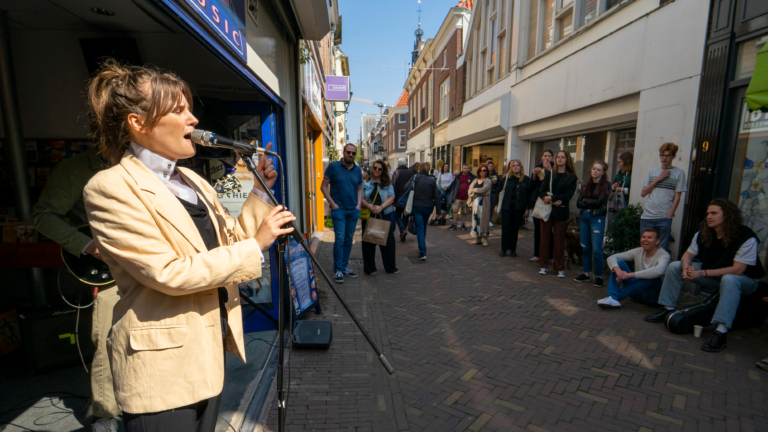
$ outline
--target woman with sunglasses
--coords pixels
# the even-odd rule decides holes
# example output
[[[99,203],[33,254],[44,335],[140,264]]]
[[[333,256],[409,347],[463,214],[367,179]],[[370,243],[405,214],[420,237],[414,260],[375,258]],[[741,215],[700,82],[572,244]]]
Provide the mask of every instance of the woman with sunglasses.
[[[498,199],[498,204],[495,210],[502,215],[501,250],[498,256],[505,257],[507,251],[511,251],[510,256],[516,257],[516,248],[520,226],[524,223],[524,219],[529,213],[529,199],[531,180],[525,173],[521,160],[514,159],[509,162],[503,177],[497,184],[501,187]]]
[[[471,232],[472,236],[476,237],[476,244],[483,244],[484,248],[488,246],[488,238],[490,234],[490,223],[491,213],[493,209],[491,199],[491,191],[493,184],[489,177],[489,170],[486,165],[481,165],[477,172],[477,177],[470,185],[468,195],[472,210],[472,228]]]
[[[370,179],[363,183],[363,197],[362,206],[370,211],[370,217],[362,221],[362,231],[364,232],[370,218],[377,218],[390,222],[386,246],[379,246],[386,273],[397,273],[395,252],[394,227],[392,223],[394,197],[394,188],[391,182],[388,170],[383,161],[378,160],[372,163]],[[362,251],[365,275],[375,275],[377,271],[375,262],[376,244],[362,241]]]

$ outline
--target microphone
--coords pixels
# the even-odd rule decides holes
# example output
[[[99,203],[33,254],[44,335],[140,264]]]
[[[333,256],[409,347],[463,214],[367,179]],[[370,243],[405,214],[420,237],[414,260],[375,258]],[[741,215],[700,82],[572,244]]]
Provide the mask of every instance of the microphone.
[[[222,136],[216,134],[212,132],[195,129],[191,134],[191,141],[197,144],[208,147],[226,148],[251,153],[263,154],[265,155],[279,157],[278,153],[244,142],[238,141]]]

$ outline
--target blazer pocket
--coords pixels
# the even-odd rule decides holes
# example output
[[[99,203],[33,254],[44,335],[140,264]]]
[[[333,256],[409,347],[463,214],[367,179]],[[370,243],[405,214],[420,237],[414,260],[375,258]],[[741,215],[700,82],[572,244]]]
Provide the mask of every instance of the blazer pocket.
[[[187,332],[187,325],[171,325],[173,326],[152,327],[136,328],[131,330],[130,339],[130,345],[133,350],[137,351],[160,350],[182,347],[185,343]]]

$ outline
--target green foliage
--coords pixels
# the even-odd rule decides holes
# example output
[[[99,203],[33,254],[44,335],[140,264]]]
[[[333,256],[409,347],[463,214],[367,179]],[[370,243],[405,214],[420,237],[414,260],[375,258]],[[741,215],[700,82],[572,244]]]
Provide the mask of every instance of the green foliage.
[[[611,255],[629,250],[640,246],[640,222],[643,211],[642,205],[631,205],[615,214],[605,235],[605,241],[603,249],[606,257]]]
[[[300,62],[301,64],[305,64],[310,61],[313,57],[312,55],[308,49],[305,43],[302,42],[300,45]]]
[[[339,155],[337,150],[334,145],[331,145],[327,146],[327,152],[329,160],[329,162],[332,162],[340,160]]]
[[[362,159],[363,155],[362,152],[363,154],[362,147],[364,146],[360,146],[357,151],[354,162],[357,164],[359,164]]]
[[[326,218],[324,221],[324,226],[327,228],[333,228],[333,222],[331,218]]]

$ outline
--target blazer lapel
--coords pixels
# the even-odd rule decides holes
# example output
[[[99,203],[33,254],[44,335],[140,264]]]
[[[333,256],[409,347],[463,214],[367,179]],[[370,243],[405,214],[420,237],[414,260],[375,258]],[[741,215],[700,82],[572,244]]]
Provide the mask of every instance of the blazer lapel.
[[[175,195],[140,161],[127,151],[120,163],[134,179],[142,190],[153,195],[152,204],[156,212],[173,226],[177,231],[181,233],[198,252],[208,251],[194,223],[183,206]]]

